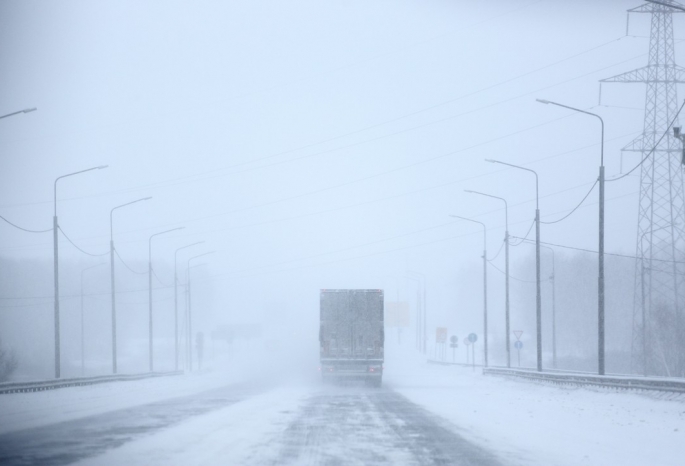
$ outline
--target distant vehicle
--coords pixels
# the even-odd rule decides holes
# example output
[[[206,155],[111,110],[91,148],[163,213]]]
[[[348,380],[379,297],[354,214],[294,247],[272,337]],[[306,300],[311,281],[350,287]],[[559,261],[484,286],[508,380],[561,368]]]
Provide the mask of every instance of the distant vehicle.
[[[380,387],[382,382],[384,355],[384,297],[383,290],[349,289],[351,290],[320,290],[320,369],[324,382],[336,382],[353,379],[363,380],[369,385]]]

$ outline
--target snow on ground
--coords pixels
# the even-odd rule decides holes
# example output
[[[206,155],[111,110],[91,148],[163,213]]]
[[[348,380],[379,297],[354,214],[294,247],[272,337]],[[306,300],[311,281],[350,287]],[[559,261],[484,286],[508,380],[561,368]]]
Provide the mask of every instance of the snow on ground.
[[[308,391],[302,386],[290,386],[278,388],[252,397],[225,408],[199,416],[151,435],[147,435],[97,457],[86,459],[74,464],[93,466],[109,466],[119,464],[130,466],[158,464],[197,465],[212,465],[271,464],[272,459],[278,457],[280,444],[276,441],[283,433],[297,412],[298,408]]]
[[[230,383],[231,378],[216,374],[193,374],[184,376],[173,376],[133,381],[116,382],[35,392],[0,395],[0,434],[17,430],[47,425],[111,411],[143,405],[162,400],[188,395]]]
[[[464,437],[496,453],[502,461],[517,464],[546,465],[680,465],[685,464],[685,400],[663,401],[652,396],[630,392],[618,392],[604,389],[561,387],[493,376],[484,376],[478,368],[474,371],[468,367],[434,365],[416,361],[415,356],[405,354],[401,363],[390,360],[387,365],[386,380],[388,385],[414,402],[452,422]]]
[[[504,464],[543,465],[685,465],[685,400],[666,401],[650,395],[601,389],[561,387],[484,375],[467,367],[430,365],[412,349],[390,346],[386,358],[385,385],[420,406],[449,422],[461,437],[495,454]],[[161,429],[135,436],[130,441],[99,456],[84,460],[81,464],[206,464],[270,464],[278,455],[285,435],[300,435],[293,427],[306,409],[327,393],[314,377],[305,382],[276,384],[269,380],[270,390],[258,390],[232,404]],[[255,377],[255,372],[217,367],[212,371],[156,379],[67,388],[51,391],[0,396],[0,433],[55,423],[189,395]],[[330,443],[326,446],[344,452],[345,448]]]
[[[5,394],[0,395],[0,434],[18,430],[52,424],[131,407],[140,406],[158,401],[185,396],[244,380],[250,377],[252,372],[248,366],[223,360],[216,362],[210,369],[176,376],[169,376],[131,381],[115,382],[65,388],[36,392]]]

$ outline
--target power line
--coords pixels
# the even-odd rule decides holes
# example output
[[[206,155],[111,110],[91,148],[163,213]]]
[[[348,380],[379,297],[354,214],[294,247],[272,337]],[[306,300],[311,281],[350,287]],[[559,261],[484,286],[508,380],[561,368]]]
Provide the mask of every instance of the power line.
[[[564,220],[572,215],[577,209],[581,207],[581,206],[590,194],[594,189],[598,182],[598,180],[596,180],[590,189],[577,206],[572,209],[568,214],[561,218],[557,220],[553,221],[541,221],[541,223],[546,224],[553,224],[558,223]]]
[[[8,220],[4,217],[0,215],[0,219],[4,220],[5,222],[14,227],[23,231],[33,233],[43,233],[52,231],[52,228],[44,230],[32,230],[24,228],[13,223]]]
[[[498,257],[502,250],[505,243],[503,241],[498,251],[494,257],[490,259],[486,259],[489,261],[487,262],[492,262]]]
[[[238,163],[224,168],[218,168],[210,171],[127,189],[95,195],[64,199],[62,201],[105,196],[110,194],[135,191],[143,189],[153,189],[157,187],[167,188],[190,182],[195,182],[235,174],[239,174],[254,170],[276,166],[365,144],[454,119],[487,109],[544,91],[616,66],[642,57],[647,54],[639,55],[622,61],[539,89],[512,97],[484,106],[427,123],[358,142],[319,152],[247,169],[218,175],[217,172],[231,169],[296,151],[336,139],[348,136],[387,123],[381,123],[371,127],[362,129],[314,144],[245,162]],[[571,116],[571,114],[563,117],[491,140],[474,146],[421,162],[425,163],[446,156],[472,149],[481,145],[489,143],[552,123]],[[378,176],[400,170],[396,169],[376,175]],[[14,204],[1,207],[19,206],[28,204]],[[610,41],[599,48],[621,39],[621,38]],[[399,168],[404,169],[413,167],[415,164]],[[463,98],[459,97],[446,102],[456,101]],[[32,204],[44,203],[49,201],[41,201]],[[426,108],[431,109],[442,104]],[[404,118],[400,117],[389,122]],[[472,95],[467,93],[464,97]],[[481,91],[473,91],[477,93]]]
[[[510,242],[510,245],[515,247],[521,244],[528,236],[532,230],[532,229],[535,224],[535,220],[534,219],[526,234],[523,239],[516,244],[511,244]],[[514,236],[509,236],[515,238],[517,238],[518,240],[518,238]]]
[[[419,189],[381,198],[374,199],[354,204],[295,216],[269,220],[250,224],[197,232],[196,234],[204,234],[221,232],[253,227],[279,222],[294,220],[337,211],[354,208],[416,194],[431,190],[443,188],[468,181],[485,177],[498,172],[489,172]],[[591,144],[533,160],[530,164],[532,164],[578,152],[599,145],[598,143]],[[176,225],[182,222],[168,223],[147,228],[124,231],[123,233],[131,233],[149,230],[163,227]],[[202,220],[236,212],[230,211],[205,217],[185,220],[182,223]],[[583,184],[544,195],[539,198],[543,199],[556,195],[584,185]],[[628,136],[632,136],[638,133],[633,131],[607,140],[612,141],[621,139]],[[534,200],[534,198],[511,205],[512,207],[519,206]],[[119,241],[125,244],[140,242],[147,240],[134,240],[132,241]],[[96,239],[104,237],[100,235],[82,238],[80,239]],[[496,209],[475,216],[481,216],[502,210]],[[246,208],[243,210],[262,207],[261,204]],[[10,250],[15,249],[5,247],[0,250]],[[51,243],[44,243],[43,246],[51,246]],[[291,199],[284,199],[277,202]]]
[[[153,276],[155,277],[159,284],[166,288],[170,288],[173,286],[165,284],[158,276],[155,271],[154,268],[151,268]]]
[[[143,275],[147,273],[148,272],[142,271],[144,272],[139,272],[134,270],[130,267],[126,263],[121,257],[116,249],[114,249],[114,251],[116,255],[125,267],[130,271],[135,274]]]
[[[44,306],[49,307],[53,306],[53,302],[49,301],[44,302],[36,303],[29,304],[5,305],[0,305],[0,310],[6,309],[25,308]],[[135,302],[117,301],[117,304],[130,305],[147,305],[149,301],[145,300],[147,301]],[[83,297],[86,298],[90,298],[100,302],[110,302],[109,299],[104,298],[100,298],[94,295],[90,294],[84,294]],[[172,296],[167,298],[157,299],[153,299],[153,303],[164,302],[169,301],[174,299]],[[76,296],[70,296],[71,299],[81,297],[80,295]],[[12,298],[15,299],[32,299],[30,298]]]
[[[595,254],[599,254],[598,251],[582,248],[563,245],[545,242],[541,242],[541,244],[568,249]],[[632,259],[643,259],[637,256],[615,253],[604,252],[605,255],[613,256]],[[672,263],[685,263],[685,262],[681,261],[666,260],[662,259],[653,258],[649,258],[649,260],[654,261]],[[531,240],[523,240],[528,243],[535,243]]]
[[[659,145],[666,135],[670,132],[672,127],[674,123],[677,119],[682,110],[685,105],[685,99],[676,114],[668,126],[666,131],[662,135],[651,150],[649,152],[636,166],[626,173],[616,178],[609,179],[605,180],[608,182],[617,181],[626,177],[629,175],[639,167],[655,152]]]
[[[106,255],[110,252],[106,252],[102,254],[93,254],[86,251],[82,249],[73,242],[66,234],[59,225],[58,227],[59,230],[62,234],[68,241],[70,243],[78,250],[83,253],[90,256],[97,257],[101,257]]]
[[[520,282],[527,283],[536,283],[536,280],[524,280],[516,277],[509,274],[509,278],[513,279]],[[491,266],[496,270],[505,275],[507,273],[503,271],[497,267],[492,263],[488,264]],[[542,280],[542,282],[546,282],[550,279],[545,279],[547,280]]]
[[[60,301],[63,299],[74,299],[82,297],[111,296],[111,291],[106,292],[90,293],[67,295],[60,295]],[[0,297],[0,300],[19,300],[42,299],[54,300],[54,295],[42,295],[40,296],[24,296],[4,297]],[[115,295],[122,295],[134,293],[149,292],[149,288],[126,290],[115,291]],[[164,289],[173,288],[173,286],[163,286],[156,289]],[[48,304],[52,301],[44,303]]]
[[[641,54],[635,57],[577,76],[561,82],[477,108],[419,125],[407,128],[372,138],[327,150],[301,156],[260,166],[222,174],[216,174],[217,171],[227,170],[246,164],[243,163],[199,174],[191,177],[202,176],[202,178],[194,179],[190,177],[184,177],[177,179],[182,181],[171,180],[171,184],[166,184],[160,187],[171,187],[191,182],[195,182],[232,175],[245,173],[251,171],[273,167],[325,154],[355,147],[405,133],[448,121],[517,100],[524,97],[529,97],[544,91],[577,80],[647,55]],[[441,158],[459,153],[527,131],[541,127],[573,116],[572,114],[499,137],[464,149],[455,151],[430,159],[374,175],[373,177],[409,168]],[[170,182],[166,181],[134,188],[127,191],[133,191],[143,189],[150,189],[154,186]],[[259,161],[271,158],[270,156],[254,160]],[[203,175],[214,175],[205,177]],[[367,179],[363,177],[360,181]]]

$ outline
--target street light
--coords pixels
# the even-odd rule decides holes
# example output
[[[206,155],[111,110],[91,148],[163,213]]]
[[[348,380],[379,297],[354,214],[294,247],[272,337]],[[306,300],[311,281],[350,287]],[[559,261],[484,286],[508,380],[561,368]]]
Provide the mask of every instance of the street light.
[[[101,263],[82,270],[81,273],[81,310],[80,321],[81,319],[81,376],[84,376],[85,369],[84,332],[84,289],[83,284],[84,272],[89,270],[100,266],[105,265],[105,263]]]
[[[423,354],[426,354],[427,350],[427,302],[426,298],[427,292],[427,284],[426,275],[423,273],[413,271],[409,271],[406,273],[412,274],[420,276],[423,282],[423,304],[422,308],[423,314],[423,333],[422,346]]]
[[[187,264],[187,272],[186,276],[187,280],[188,309],[187,316],[187,338],[186,343],[187,347],[186,352],[187,350],[188,366],[190,371],[192,371],[192,318],[191,295],[190,268],[191,261],[197,258],[205,256],[213,253],[216,251],[211,251],[205,253],[194,256],[188,259]]]
[[[599,173],[599,242],[598,287],[598,371],[599,375],[605,375],[605,288],[604,265],[604,189],[605,181],[603,157],[604,155],[604,124],[603,120],[599,115],[558,103],[542,99],[536,99],[540,103],[553,105],[598,118],[601,124],[601,153]]]
[[[117,374],[117,356],[116,333],[116,316],[115,293],[115,280],[114,257],[114,252],[115,252],[113,240],[113,214],[115,210],[143,201],[147,201],[153,197],[146,197],[117,206],[111,209],[110,214],[110,256],[111,292],[111,306],[112,328],[112,362],[113,374]]]
[[[484,243],[483,258],[484,300],[484,311],[483,309],[484,317],[484,366],[488,368],[488,336],[487,313],[487,246],[486,225],[482,222],[468,218],[455,215],[451,215],[449,216],[455,218],[479,224],[483,227],[483,239]]]
[[[176,227],[178,228],[171,229],[151,235],[149,238],[149,267],[148,271],[149,279],[149,372],[153,373],[153,323],[152,300],[152,256],[151,252],[152,238],[164,234],[175,231],[184,229],[186,227]]]
[[[53,228],[54,269],[54,303],[55,347],[55,378],[60,378],[61,373],[60,342],[60,323],[59,294],[59,271],[58,234],[57,199],[57,183],[60,179],[71,176],[95,170],[107,168],[107,164],[63,175],[55,179],[54,186],[54,205]]]
[[[505,320],[506,344],[507,366],[509,369],[510,365],[510,310],[509,287],[509,243],[508,220],[508,203],[504,198],[472,190],[464,190],[468,193],[477,194],[501,200],[505,205],[505,286]]]
[[[539,199],[539,189],[538,174],[534,170],[520,166],[511,164],[505,162],[489,159],[484,160],[491,163],[496,163],[531,172],[535,175],[536,189],[536,211],[535,215],[536,233],[536,323],[537,353],[537,371],[542,372],[542,344],[541,340],[542,335],[541,320],[541,289],[540,266],[540,222]]]
[[[178,371],[179,340],[178,329],[178,296],[177,289],[178,285],[177,270],[177,255],[180,250],[184,249],[200,244],[204,243],[204,241],[200,241],[176,249],[174,256],[174,276],[175,310],[174,316],[175,324],[175,370]]]

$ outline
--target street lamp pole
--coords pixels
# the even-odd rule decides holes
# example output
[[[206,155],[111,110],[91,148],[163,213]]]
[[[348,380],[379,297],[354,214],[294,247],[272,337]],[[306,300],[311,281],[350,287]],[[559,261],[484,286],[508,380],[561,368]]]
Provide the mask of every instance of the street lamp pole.
[[[537,371],[542,372],[542,338],[541,315],[541,288],[540,265],[540,222],[539,199],[539,187],[538,174],[534,170],[520,166],[511,164],[504,162],[490,159],[486,159],[487,162],[496,163],[531,172],[535,175],[536,189],[536,211],[535,215],[536,233],[536,322],[537,352]]]
[[[59,296],[59,265],[58,242],[58,231],[59,227],[57,213],[57,183],[60,179],[71,176],[95,170],[107,168],[109,166],[105,165],[91,168],[63,175],[55,179],[54,184],[54,205],[53,228],[54,269],[54,327],[55,339],[55,378],[60,378],[61,374],[60,339],[60,319]],[[20,112],[16,112],[5,116],[9,116]]]
[[[187,327],[187,341],[186,339],[187,349],[188,367],[191,372],[192,370],[192,317],[191,294],[190,269],[190,263],[195,259],[214,253],[216,251],[212,251],[194,256],[188,259],[187,264],[187,271],[186,276],[187,284],[188,304]]]
[[[153,234],[149,238],[149,266],[148,270],[149,282],[149,372],[153,373],[153,321],[152,298],[152,255],[151,251],[152,239],[157,236],[171,232],[184,229],[186,227],[180,227]]]
[[[178,316],[178,288],[177,265],[177,256],[179,251],[196,245],[204,243],[204,241],[200,241],[176,249],[174,256],[174,300],[175,308],[174,306],[175,336],[175,371],[178,371],[179,347],[179,339]]]
[[[505,245],[505,325],[506,338],[505,340],[506,344],[507,368],[511,367],[510,362],[510,319],[509,276],[509,242],[508,219],[508,204],[506,199],[496,196],[476,191],[469,190],[465,190],[466,192],[485,196],[501,200],[505,205],[505,239],[504,237]]]
[[[110,214],[110,267],[111,289],[111,309],[112,331],[112,366],[113,374],[117,374],[117,351],[116,328],[116,314],[115,291],[115,273],[114,258],[115,250],[113,240],[113,215],[114,211],[121,208],[135,203],[152,199],[152,197],[146,197],[117,206],[111,209]]]
[[[604,157],[604,121],[599,115],[576,108],[543,99],[536,99],[541,103],[554,105],[597,118],[601,124],[601,155],[599,173],[599,248],[598,281],[598,375],[605,375],[605,286],[604,263],[604,225],[605,219],[604,215],[605,201],[605,180],[604,165],[603,161]]]
[[[81,310],[80,320],[81,328],[81,375],[83,378],[85,370],[85,366],[84,333],[84,285],[83,287],[84,272],[89,270],[100,266],[105,265],[105,263],[101,263],[82,270],[81,273],[81,294],[80,298]]]
[[[483,227],[483,239],[484,243],[483,258],[483,273],[484,293],[483,298],[484,307],[483,311],[484,321],[484,366],[488,368],[488,332],[487,309],[487,246],[486,225],[482,222],[468,218],[455,215],[451,215],[449,216],[455,218],[479,224]]]
[[[22,113],[27,113],[32,112],[37,110],[37,108],[29,108],[22,110],[18,111],[8,114],[1,116],[0,115],[0,119],[6,118],[8,117]]]

